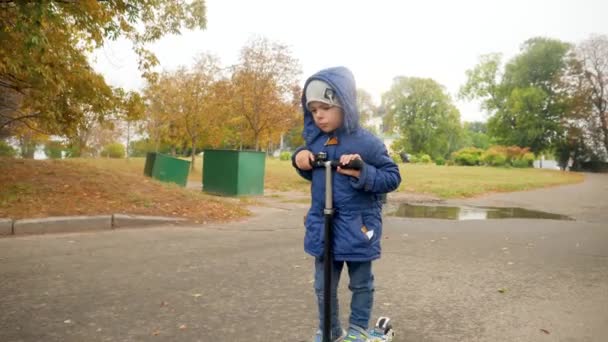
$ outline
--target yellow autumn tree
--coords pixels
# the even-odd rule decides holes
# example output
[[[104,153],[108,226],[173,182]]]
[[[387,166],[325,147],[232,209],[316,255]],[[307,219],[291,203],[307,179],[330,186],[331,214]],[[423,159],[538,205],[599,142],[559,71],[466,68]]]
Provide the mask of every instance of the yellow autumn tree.
[[[250,40],[241,51],[239,64],[235,66],[232,78],[234,89],[234,110],[243,125],[246,144],[260,151],[261,144],[285,132],[291,127],[297,107],[294,106],[293,91],[298,82],[297,78],[301,72],[298,61],[291,54],[287,46],[267,39],[263,37],[258,37]]]
[[[121,0],[103,1],[95,0],[61,1],[44,0],[38,1],[13,1],[8,0],[0,2],[0,97],[0,135],[11,135],[11,130],[18,123],[35,122],[37,129],[50,133],[67,136],[73,135],[78,125],[92,109],[96,115],[102,117],[113,107],[129,99],[115,97],[117,93],[90,66],[87,55],[108,41],[123,37],[131,41],[139,58],[139,66],[144,76],[154,79],[153,68],[158,62],[155,56],[146,49],[146,44],[156,41],[166,34],[179,34],[182,28],[204,28],[206,23],[204,0]],[[2,100],[7,99],[19,98],[18,102]]]

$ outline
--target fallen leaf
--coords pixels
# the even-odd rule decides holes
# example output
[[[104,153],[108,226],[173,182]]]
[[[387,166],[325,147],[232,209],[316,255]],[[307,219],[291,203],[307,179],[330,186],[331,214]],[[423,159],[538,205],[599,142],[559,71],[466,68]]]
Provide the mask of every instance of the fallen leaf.
[[[506,293],[507,290],[503,288],[499,289],[498,288],[498,292],[503,294]]]
[[[185,329],[188,327],[184,324],[183,324],[179,326],[179,329]]]
[[[194,294],[193,293],[193,297],[197,298],[202,296],[202,294],[198,293]]]
[[[65,320],[64,323],[66,324],[70,324],[73,322],[69,319],[67,320]]]
[[[158,330],[156,330],[152,332],[153,337],[154,336],[158,336],[160,333],[160,331]]]
[[[544,329],[540,329],[540,331],[546,334],[550,334],[550,332],[548,330]]]
[[[162,307],[168,306],[168,302],[164,301],[162,301],[160,305]]]

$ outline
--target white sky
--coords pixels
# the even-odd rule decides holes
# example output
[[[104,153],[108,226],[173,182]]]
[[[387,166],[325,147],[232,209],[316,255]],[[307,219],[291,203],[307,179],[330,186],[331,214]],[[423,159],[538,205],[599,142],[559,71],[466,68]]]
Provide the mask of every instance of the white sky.
[[[293,56],[299,60],[303,71],[300,81],[322,68],[339,65],[348,66],[355,75],[357,86],[370,92],[378,104],[382,93],[389,90],[394,76],[430,77],[442,84],[455,99],[459,88],[465,81],[465,71],[476,64],[480,55],[498,51],[508,58],[512,57],[526,39],[537,36],[545,36],[572,42],[578,42],[589,37],[590,33],[608,34],[608,1],[604,0],[481,0],[355,1],[309,0],[305,1],[271,0],[207,0],[207,30],[184,33],[180,36],[167,36],[150,47],[159,58],[162,69],[174,69],[180,65],[190,65],[196,55],[202,52],[210,52],[219,56],[224,65],[237,63],[239,51],[253,35],[262,35],[290,46]],[[108,44],[96,53],[95,68],[102,73],[110,84],[131,89],[140,89],[143,85],[134,55],[128,42],[119,41]],[[463,121],[486,120],[485,114],[480,112],[478,104],[456,101]]]

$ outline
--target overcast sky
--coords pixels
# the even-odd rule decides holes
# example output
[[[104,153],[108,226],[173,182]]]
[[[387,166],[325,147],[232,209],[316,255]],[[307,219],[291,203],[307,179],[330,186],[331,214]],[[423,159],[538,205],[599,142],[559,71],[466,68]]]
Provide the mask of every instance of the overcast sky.
[[[190,65],[196,55],[202,52],[210,52],[217,55],[225,66],[237,63],[239,51],[253,35],[261,35],[288,45],[302,66],[301,82],[316,71],[327,67],[341,65],[349,67],[355,75],[358,87],[367,90],[378,103],[382,94],[389,89],[395,76],[430,77],[446,87],[447,91],[455,98],[459,88],[465,81],[465,71],[476,64],[480,55],[493,52],[500,52],[508,59],[518,52],[521,45],[526,39],[537,36],[551,37],[570,42],[579,42],[593,33],[608,34],[608,0],[513,0],[507,1],[485,0],[354,1],[310,0],[304,1],[272,0],[207,0],[207,29],[203,31],[185,32],[180,36],[167,36],[150,47],[159,58],[162,69],[174,69],[180,65]],[[110,42],[95,54],[95,68],[102,73],[110,84],[131,89],[141,89],[143,82],[139,75],[135,56],[127,41]],[[478,104],[456,101],[463,121],[486,120],[486,115],[480,111]]]

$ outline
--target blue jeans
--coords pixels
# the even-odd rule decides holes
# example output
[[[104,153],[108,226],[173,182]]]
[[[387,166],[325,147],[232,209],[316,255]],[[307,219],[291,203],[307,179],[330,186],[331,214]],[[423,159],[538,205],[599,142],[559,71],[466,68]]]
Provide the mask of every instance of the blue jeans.
[[[352,293],[351,304],[351,312],[349,320],[349,324],[358,326],[364,329],[368,328],[371,312],[373,305],[374,281],[374,277],[371,270],[371,261],[366,262],[334,261],[332,272],[332,296],[331,300],[332,312],[332,328],[333,336],[340,336],[341,332],[341,325],[339,319],[339,310],[337,294],[337,290],[342,270],[345,263],[347,264],[350,281],[348,286]],[[322,258],[315,258],[315,279],[314,286],[317,297],[319,314],[319,329],[322,329],[324,316],[323,303],[324,264]]]

